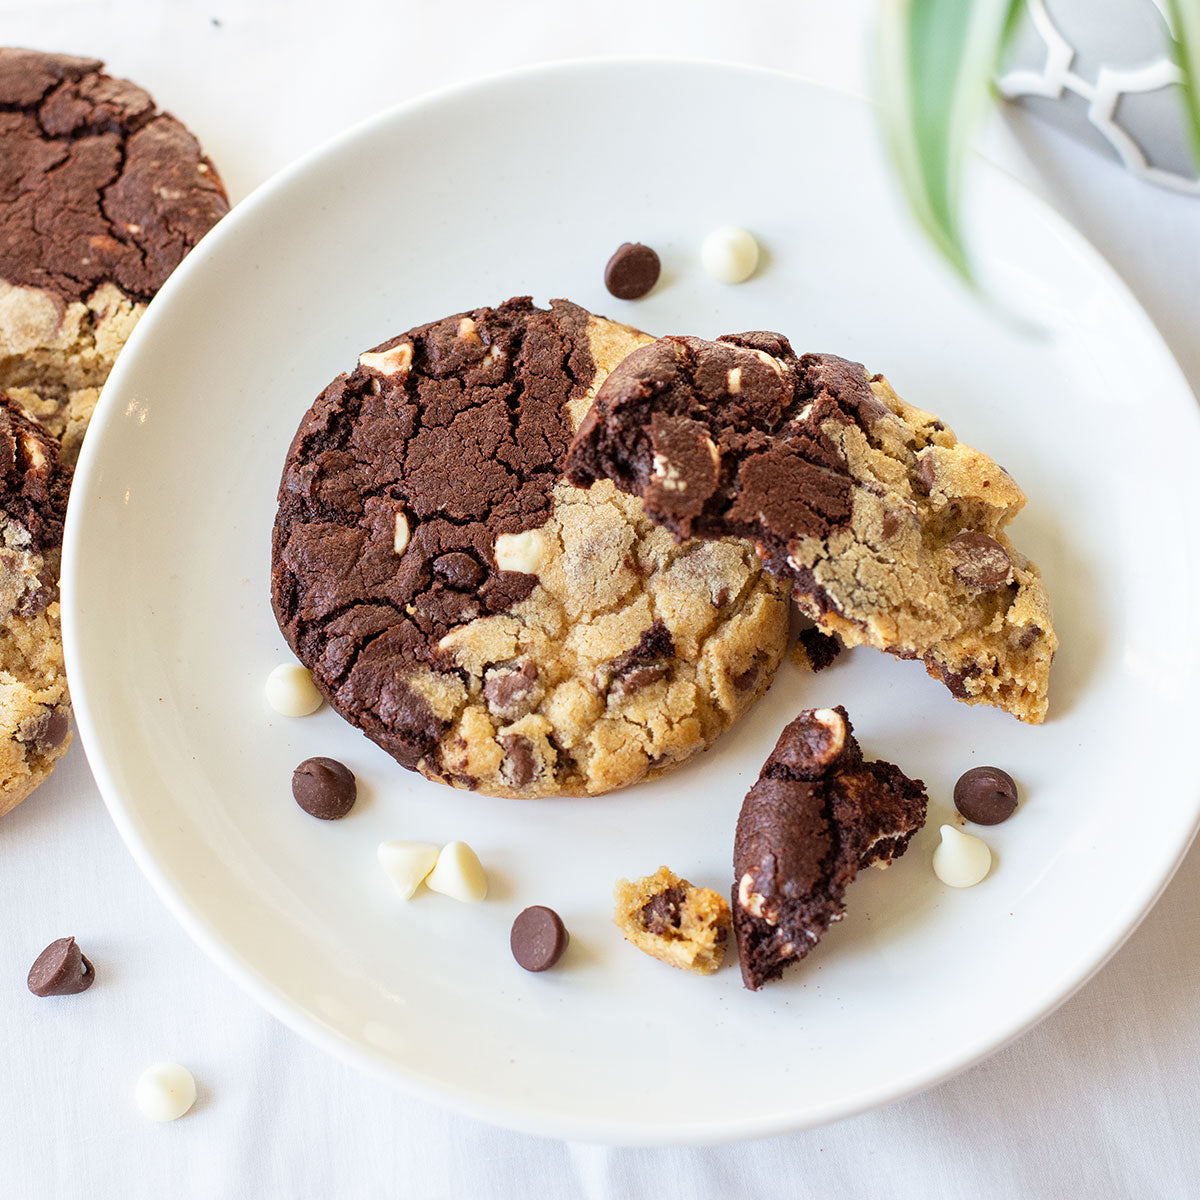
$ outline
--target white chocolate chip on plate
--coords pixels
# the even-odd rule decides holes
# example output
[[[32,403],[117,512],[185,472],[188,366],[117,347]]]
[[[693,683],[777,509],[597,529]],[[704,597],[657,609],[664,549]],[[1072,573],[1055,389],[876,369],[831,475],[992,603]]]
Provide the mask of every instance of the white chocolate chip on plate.
[[[473,903],[483,900],[487,891],[487,879],[486,874],[475,852],[464,842],[456,841],[445,845],[438,856],[436,864],[424,882],[430,889],[466,903]]]
[[[196,1099],[196,1086],[194,1078],[186,1068],[176,1063],[165,1062],[152,1065],[139,1077],[135,1089],[135,1102],[143,1115],[154,1121],[165,1122],[176,1120],[189,1111]]]
[[[986,878],[991,866],[991,853],[986,843],[976,836],[964,832],[948,824],[942,824],[940,831],[942,840],[933,853],[933,869],[938,878],[949,886],[960,888],[974,886]]]
[[[321,706],[323,698],[316,686],[308,669],[297,663],[285,663],[276,667],[268,676],[265,687],[265,696],[271,707],[284,716],[297,717],[309,715]]]
[[[714,278],[723,283],[734,284],[744,282],[752,276],[758,265],[760,253],[758,243],[747,230],[731,226],[724,226],[712,230],[705,238],[701,247],[701,259],[704,269]]]
[[[393,883],[403,899],[410,899],[435,866],[439,855],[439,847],[433,843],[405,841],[381,842],[377,849],[378,861]]]

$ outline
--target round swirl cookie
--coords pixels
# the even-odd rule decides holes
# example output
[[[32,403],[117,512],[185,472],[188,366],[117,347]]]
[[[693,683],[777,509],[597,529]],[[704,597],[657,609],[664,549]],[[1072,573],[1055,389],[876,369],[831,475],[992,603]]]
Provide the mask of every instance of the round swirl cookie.
[[[734,538],[680,543],[645,517],[641,502],[603,481],[581,490],[560,474],[567,447],[608,371],[649,337],[560,300],[545,311],[520,298],[417,328],[359,356],[357,369],[331,382],[304,417],[287,455],[273,536],[272,600],[280,628],[334,709],[405,765],[435,780],[496,795],[525,797],[604,793],[671,768],[712,743],[764,693],[786,648],[787,590],[763,571],[750,544]]]
[[[63,530],[71,470],[58,463],[58,442],[25,416],[14,402],[0,392],[0,816],[17,806],[45,779],[68,746],[69,698],[65,679],[59,615],[58,584]]]
[[[0,387],[61,441],[62,458],[73,463],[103,382],[143,310],[181,259],[229,208],[222,181],[190,132],[135,84],[103,74],[101,61],[22,49],[0,48]]]

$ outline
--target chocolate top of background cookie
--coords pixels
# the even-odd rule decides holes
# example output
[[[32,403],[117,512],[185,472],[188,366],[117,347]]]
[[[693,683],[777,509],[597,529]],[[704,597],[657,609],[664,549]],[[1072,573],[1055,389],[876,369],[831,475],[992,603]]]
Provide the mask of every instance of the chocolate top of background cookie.
[[[26,530],[30,540],[27,549],[45,558],[54,558],[61,549],[67,502],[71,479],[71,469],[58,461],[58,441],[23,414],[20,406],[0,392],[0,513]]]
[[[693,536],[743,536],[756,540],[767,566],[779,571],[788,554],[788,543],[805,536],[825,537],[850,521],[852,483],[843,456],[820,427],[828,418],[867,426],[886,410],[872,393],[862,367],[831,355],[796,355],[782,334],[758,332],[727,336],[713,343],[690,337],[665,337],[631,354],[605,381],[573,444],[567,462],[567,475],[578,487],[609,477],[623,490],[641,496],[648,513],[682,539]]]
[[[192,135],[173,117],[159,111],[151,97],[136,85],[104,74],[99,60],[0,47],[0,277],[13,285],[41,288],[65,303],[83,299],[99,284],[111,281],[133,300],[149,301],[178,263],[230,207],[220,178]]]
[[[415,329],[360,356],[360,366],[331,383],[304,418],[288,452],[273,538],[273,604],[281,629],[334,707],[410,768],[435,751],[445,724],[404,681],[405,669],[455,670],[438,656],[438,643],[449,630],[469,621],[505,611],[531,593],[536,576],[496,566],[496,537],[542,526],[551,511],[552,493],[572,432],[566,399],[583,395],[595,374],[586,336],[587,313],[562,300],[544,312],[524,297]]]

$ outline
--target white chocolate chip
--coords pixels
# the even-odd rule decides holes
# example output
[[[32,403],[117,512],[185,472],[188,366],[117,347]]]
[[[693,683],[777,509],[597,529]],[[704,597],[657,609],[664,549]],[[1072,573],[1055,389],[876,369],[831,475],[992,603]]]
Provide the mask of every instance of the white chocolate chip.
[[[153,1065],[140,1075],[135,1088],[135,1102],[143,1115],[154,1121],[165,1122],[176,1120],[189,1111],[196,1099],[196,1086],[194,1078],[187,1069],[179,1064],[166,1062]]]
[[[825,727],[829,732],[829,743],[820,749],[822,761],[830,762],[840,754],[844,748],[846,728],[845,723],[840,713],[833,709],[823,708],[814,711],[812,715],[814,721]]]
[[[759,245],[748,231],[737,227],[725,226],[712,230],[705,238],[701,247],[701,259],[704,269],[713,277],[722,283],[735,284],[743,282],[751,277],[758,266],[759,256]]]
[[[323,698],[312,679],[311,673],[299,663],[285,663],[276,667],[267,678],[265,689],[266,701],[281,715],[293,717],[308,716],[321,706]]]
[[[986,878],[991,866],[991,853],[986,843],[976,836],[964,832],[947,823],[940,828],[941,840],[933,855],[933,869],[938,878],[947,885],[959,888],[974,886]]]
[[[475,852],[465,842],[455,841],[443,847],[431,872],[424,881],[430,889],[466,903],[474,903],[483,900],[487,891],[487,879],[486,874]]]
[[[375,371],[386,376],[393,376],[408,372],[411,367],[413,354],[412,346],[407,343],[402,343],[388,350],[379,352],[366,352],[360,355],[358,360],[359,366]]]
[[[738,899],[741,907],[757,918],[764,919],[764,897],[760,894],[752,891],[753,879],[750,872],[746,872],[741,878],[738,889]],[[765,918],[771,923],[769,918]]]
[[[439,853],[439,847],[433,843],[402,841],[381,842],[377,849],[378,861],[404,900],[410,899],[435,866]]]
[[[478,333],[476,325],[472,318],[468,317],[463,317],[460,321],[458,327],[458,337],[464,340],[477,344],[482,344],[482,339]]]
[[[727,373],[727,391],[732,395],[740,394],[741,389],[741,378],[742,372],[740,367],[735,367],[730,369]]]
[[[40,469],[46,461],[45,454],[39,441],[33,437],[23,436],[22,441],[23,448],[30,462],[33,469]]]
[[[535,529],[515,534],[501,534],[496,539],[494,549],[496,564],[499,570],[536,574],[541,566],[546,554],[545,540],[541,530]]]
[[[652,468],[654,478],[658,481],[664,490],[671,491],[685,491],[688,483],[682,478],[678,468],[671,464],[663,454],[654,453]]]
[[[752,354],[769,367],[781,378],[784,376],[785,372],[784,366],[777,358],[758,348],[749,348],[748,352]]]
[[[410,542],[410,528],[408,520],[403,510],[397,510],[395,515],[394,550],[397,555],[402,555]]]

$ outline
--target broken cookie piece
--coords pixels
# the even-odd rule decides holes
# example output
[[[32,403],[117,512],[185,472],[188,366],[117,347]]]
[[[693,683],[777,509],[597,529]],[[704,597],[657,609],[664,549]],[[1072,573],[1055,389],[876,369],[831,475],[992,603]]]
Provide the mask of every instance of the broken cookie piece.
[[[882,376],[868,377],[861,365],[827,354],[796,355],[783,335],[758,331],[707,341],[690,337],[666,337],[635,350],[605,380],[568,453],[566,477],[580,487],[605,478],[642,499],[647,515],[681,540],[735,536],[750,539],[768,571],[790,584],[796,606],[824,633],[849,646],[868,644],[902,658],[918,659],[962,701],[995,705],[1028,722],[1040,723],[1046,714],[1049,669],[1057,644],[1047,592],[1038,569],[1010,543],[1004,530],[1026,502],[1012,478],[985,454],[959,442],[942,421],[901,401]]]
[[[697,887],[675,875],[668,867],[662,866],[654,874],[631,882],[621,878],[614,887],[614,921],[628,941],[647,954],[672,966],[702,974],[711,974],[721,966],[730,927],[730,909],[723,896],[711,889]]]
[[[844,893],[862,867],[886,864],[903,853],[914,833],[925,822],[927,799],[922,781],[911,779],[889,762],[865,762],[844,707],[803,711],[782,732],[759,777],[744,800],[737,824],[734,853],[733,924],[744,983],[751,991],[780,976],[785,966],[806,956],[832,923],[845,916]]]

